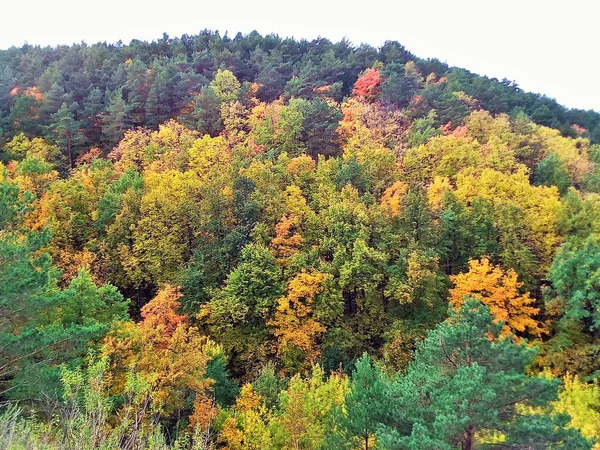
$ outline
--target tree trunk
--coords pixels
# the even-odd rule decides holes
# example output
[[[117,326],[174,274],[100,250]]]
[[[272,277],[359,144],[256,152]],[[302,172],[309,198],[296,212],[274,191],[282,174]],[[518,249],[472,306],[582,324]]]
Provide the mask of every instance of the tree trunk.
[[[462,450],[471,450],[473,449],[473,445],[475,430],[473,426],[468,426],[464,433],[463,438]]]

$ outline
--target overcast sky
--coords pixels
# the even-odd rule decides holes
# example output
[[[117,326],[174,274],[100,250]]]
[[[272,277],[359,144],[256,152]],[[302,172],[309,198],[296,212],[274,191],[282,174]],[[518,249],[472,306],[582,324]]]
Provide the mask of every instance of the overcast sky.
[[[366,43],[377,46],[388,40],[397,40],[419,57],[435,57],[452,65],[466,68],[477,73],[516,81],[524,90],[547,94],[566,106],[600,111],[600,32],[600,0],[411,0],[362,1],[356,0],[334,1],[320,0],[280,1],[270,0],[198,0],[194,1],[136,0],[1,0],[0,50],[24,43],[46,45],[68,44],[84,41],[88,43],[156,39],[166,32],[172,37],[196,33],[205,28],[229,33],[232,38],[239,31],[245,33],[256,30],[263,34],[276,33],[283,37],[310,38],[321,36],[336,41],[345,37],[355,44]]]

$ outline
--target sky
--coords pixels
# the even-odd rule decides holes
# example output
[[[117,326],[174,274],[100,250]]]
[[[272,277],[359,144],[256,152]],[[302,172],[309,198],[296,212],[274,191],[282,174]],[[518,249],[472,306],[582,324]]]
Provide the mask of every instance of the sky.
[[[376,1],[354,0],[303,0],[299,1],[253,0],[183,0],[175,1],[153,0],[30,0],[26,1],[4,0],[0,12],[4,18],[0,27],[0,50],[27,42],[33,45],[54,45],[85,41],[89,44],[101,41],[128,43],[131,39],[150,40],[160,38],[164,31],[172,37],[197,33],[203,29],[218,30],[233,37],[238,32],[246,33],[256,30],[262,34],[275,33],[279,36],[312,39],[320,36],[335,41],[345,38],[355,44],[366,43],[378,47],[388,40],[397,40],[416,56],[436,58],[453,66],[463,67],[475,73],[513,80],[524,90],[545,94],[567,107],[600,110],[600,88],[597,83],[600,70],[599,46],[600,2],[596,0],[411,0],[384,0]]]

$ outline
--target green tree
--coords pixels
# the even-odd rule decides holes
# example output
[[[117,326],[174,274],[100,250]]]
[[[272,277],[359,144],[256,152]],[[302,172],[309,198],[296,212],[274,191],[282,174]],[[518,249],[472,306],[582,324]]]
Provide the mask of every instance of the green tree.
[[[48,244],[49,233],[28,232],[22,228],[22,222],[29,206],[27,193],[20,194],[18,188],[7,179],[5,172],[0,187],[0,222],[3,230],[0,234],[0,356],[0,383],[3,393],[10,398],[36,400],[42,399],[44,395],[54,396],[60,388],[60,364],[76,364],[86,354],[88,341],[99,339],[108,329],[113,320],[124,319],[127,315],[127,304],[120,293],[112,285],[97,286],[87,271],[82,271],[65,289],[58,288],[59,272],[52,267],[49,255],[41,250]]]
[[[537,348],[515,343],[511,338],[499,339],[502,324],[495,324],[488,308],[473,300],[468,300],[456,314],[452,312],[449,320],[437,326],[418,347],[413,361],[406,372],[390,385],[390,395],[394,400],[390,422],[384,423],[378,434],[381,447],[387,449],[407,448],[414,449],[444,449],[459,448],[466,450],[477,448],[494,448],[499,445],[509,448],[549,448],[590,449],[592,445],[575,430],[567,427],[571,417],[565,414],[548,415],[533,413],[523,414],[521,407],[540,407],[556,400],[560,380],[528,375],[524,372],[539,352]]]
[[[568,171],[557,155],[553,153],[551,153],[536,166],[534,173],[534,183],[537,185],[556,186],[561,194],[564,195],[573,183]]]
[[[221,104],[221,100],[212,87],[208,86],[202,88],[199,94],[194,97],[193,102],[193,110],[190,114],[189,118],[184,119],[184,123],[189,124],[193,129],[197,129],[200,133],[209,135],[215,137],[220,133],[223,128],[223,122],[220,114]]]
[[[239,81],[231,71],[218,69],[214,79],[211,83],[210,86],[219,99],[223,102],[228,103],[235,102],[238,98],[241,86]]]
[[[52,115],[52,121],[50,128],[55,140],[63,149],[68,159],[69,168],[73,168],[74,157],[74,153],[79,149],[85,141],[85,136],[82,132],[80,122],[76,120],[66,104],[62,103],[57,113]]]
[[[567,242],[559,251],[551,267],[548,275],[556,294],[564,305],[562,309],[565,318],[582,322],[588,331],[593,332],[600,327],[600,238],[596,235],[591,235],[584,242],[579,243],[575,240]]]
[[[115,145],[122,137],[124,133],[129,127],[129,108],[123,98],[121,89],[116,92],[106,96],[109,98],[105,113],[102,116],[102,129],[105,143],[109,146]]]
[[[327,440],[328,448],[349,449],[354,449],[358,448],[366,450],[377,448],[375,435],[380,423],[387,423],[387,417],[390,413],[390,399],[386,377],[378,366],[372,362],[366,352],[357,362],[350,378],[349,389],[346,394],[343,405],[343,409],[337,408],[333,410],[329,419],[329,432]]]
[[[343,116],[338,108],[329,104],[323,100],[318,98],[310,101],[302,100],[298,99],[290,101],[290,106],[294,109],[298,108],[303,116],[301,139],[307,148],[307,153],[311,156],[316,159],[318,155],[333,156],[339,152],[340,146],[340,137],[338,131],[339,123]]]

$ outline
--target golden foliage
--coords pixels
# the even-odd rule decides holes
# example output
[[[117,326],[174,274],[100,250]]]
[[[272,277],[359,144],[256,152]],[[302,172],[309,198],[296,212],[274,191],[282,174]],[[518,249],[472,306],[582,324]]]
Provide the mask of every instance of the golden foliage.
[[[381,207],[388,217],[392,218],[398,216],[401,212],[400,207],[402,199],[408,188],[407,184],[401,181],[397,181],[390,187],[386,189],[382,197],[381,203]]]
[[[430,207],[434,210],[440,209],[442,207],[445,193],[452,190],[452,186],[448,177],[444,177],[436,176],[431,184],[428,188],[427,194]]]
[[[284,215],[275,227],[276,234],[271,243],[271,247],[275,252],[278,262],[283,265],[290,257],[299,252],[304,241],[302,235],[297,231],[300,223],[299,217],[295,215]]]
[[[451,306],[455,309],[459,309],[463,304],[465,297],[475,297],[490,308],[491,313],[495,316],[495,321],[505,323],[501,334],[506,335],[514,332],[527,333],[537,337],[544,333],[544,329],[534,317],[540,310],[533,306],[535,301],[528,293],[522,294],[518,290],[524,283],[518,282],[516,272],[511,269],[505,272],[499,266],[493,266],[487,257],[480,260],[470,260],[469,265],[469,272],[450,277],[456,288],[449,289]]]
[[[313,305],[316,296],[323,291],[325,282],[330,276],[316,271],[309,272],[303,271],[290,281],[287,295],[279,299],[274,319],[269,322],[270,326],[274,328],[273,334],[278,338],[278,355],[282,356],[291,346],[302,351],[304,355],[304,362],[309,366],[316,362],[320,354],[320,350],[317,344],[317,338],[325,331],[324,327],[313,318]]]

